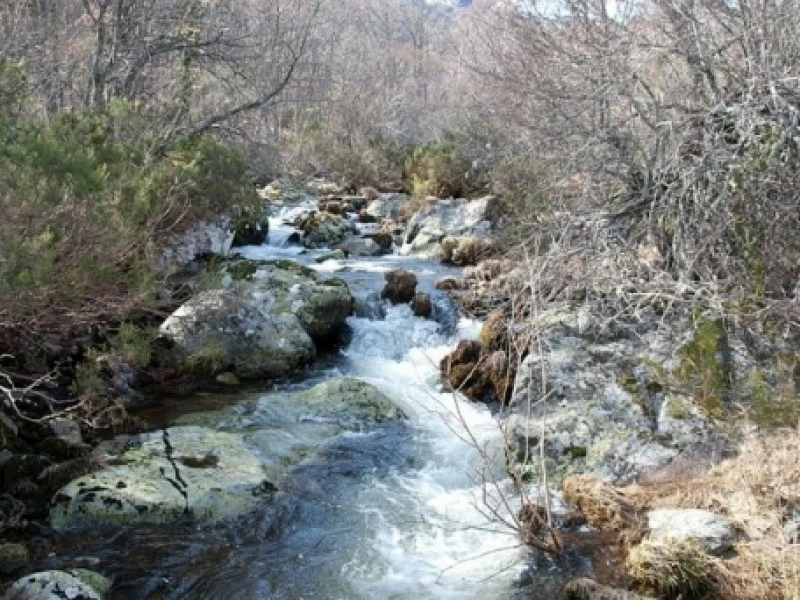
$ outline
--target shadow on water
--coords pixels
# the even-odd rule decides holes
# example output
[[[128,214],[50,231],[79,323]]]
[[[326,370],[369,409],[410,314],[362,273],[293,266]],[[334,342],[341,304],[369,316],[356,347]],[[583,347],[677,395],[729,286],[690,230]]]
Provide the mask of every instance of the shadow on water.
[[[95,560],[93,567],[114,576],[116,582],[111,599],[148,600],[190,598],[206,599],[317,598],[354,598],[358,596],[341,577],[343,567],[359,549],[359,540],[371,534],[358,501],[359,491],[391,474],[414,469],[411,439],[405,423],[381,424],[368,433],[347,433],[329,443],[311,460],[297,466],[273,500],[264,510],[228,524],[201,528],[191,525],[133,527],[107,537],[100,532],[72,537],[67,533],[61,541],[70,547],[47,567],[73,566],[90,556]]]

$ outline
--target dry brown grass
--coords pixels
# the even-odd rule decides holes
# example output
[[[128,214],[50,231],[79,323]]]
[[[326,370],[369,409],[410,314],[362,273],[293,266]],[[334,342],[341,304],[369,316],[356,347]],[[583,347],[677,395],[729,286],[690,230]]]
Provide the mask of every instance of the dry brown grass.
[[[717,596],[724,583],[724,571],[721,567],[721,560],[708,555],[697,541],[689,539],[679,539],[653,540],[647,539],[630,550],[626,563],[631,577],[648,591],[653,592],[664,598],[705,598]]]
[[[627,490],[615,488],[612,484],[603,481],[595,476],[585,474],[571,477],[565,480],[563,484],[564,499],[575,504],[584,515],[590,525],[599,529],[619,532],[621,538],[628,542],[633,542],[639,539],[641,535],[642,525],[641,512],[643,507],[639,504],[640,500],[637,496],[629,494]]]
[[[698,557],[690,546],[647,540],[629,550],[627,565],[631,577],[645,588],[656,592],[666,599],[681,593],[686,597],[702,597],[729,600],[800,600],[800,544],[793,544],[784,534],[784,525],[793,513],[800,512],[800,433],[795,430],[783,430],[752,437],[743,444],[738,455],[695,477],[655,485],[631,486],[619,489],[586,475],[569,478],[564,483],[564,496],[579,507],[593,526],[620,532],[621,537],[633,542],[639,538],[642,527],[640,516],[649,508],[702,508],[727,516],[741,530],[734,556],[723,559]]]

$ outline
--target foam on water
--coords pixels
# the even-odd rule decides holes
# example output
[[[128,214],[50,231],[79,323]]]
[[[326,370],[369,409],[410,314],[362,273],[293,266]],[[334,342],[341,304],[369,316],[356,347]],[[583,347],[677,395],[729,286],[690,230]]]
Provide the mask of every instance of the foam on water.
[[[414,317],[405,306],[389,308],[385,321],[350,318],[353,339],[347,350],[348,371],[374,384],[396,402],[410,418],[422,465],[417,469],[395,473],[390,479],[377,479],[360,491],[359,504],[364,512],[365,544],[343,568],[343,573],[364,598],[510,598],[513,580],[521,572],[525,554],[513,530],[500,521],[509,519],[518,506],[511,489],[504,479],[502,438],[498,423],[485,406],[470,403],[441,389],[437,365],[450,349],[453,339],[445,339],[433,322]],[[476,333],[476,323],[462,319],[457,336]]]

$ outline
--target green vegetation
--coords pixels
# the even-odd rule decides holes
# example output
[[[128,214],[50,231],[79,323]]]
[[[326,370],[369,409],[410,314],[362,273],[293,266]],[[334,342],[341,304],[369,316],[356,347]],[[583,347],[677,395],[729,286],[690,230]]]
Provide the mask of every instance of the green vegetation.
[[[719,356],[722,340],[725,333],[721,322],[703,319],[697,323],[693,340],[682,347],[679,351],[680,363],[677,374],[681,382],[688,387],[695,399],[705,410],[710,415],[717,415],[723,410],[723,396],[729,386],[729,377]]]
[[[0,56],[0,207],[3,217],[0,229],[0,300],[2,319],[0,330],[0,352],[19,355],[34,354],[43,335],[54,342],[87,333],[93,326],[126,321],[130,315],[151,310],[166,273],[156,268],[160,249],[168,238],[202,220],[221,214],[255,214],[262,204],[249,181],[244,158],[232,149],[205,136],[188,140],[158,156],[151,153],[157,142],[144,136],[143,120],[132,107],[121,101],[112,102],[102,111],[54,114],[46,122],[21,111],[27,95],[21,69]],[[119,331],[120,350],[142,363],[145,350],[133,343],[133,326],[127,323]]]
[[[755,423],[764,428],[791,427],[797,426],[800,415],[800,400],[796,393],[794,371],[798,362],[797,357],[776,357],[775,368],[766,371],[756,370],[751,373],[746,382],[747,400],[751,409],[750,413]],[[771,374],[773,381],[771,386],[768,379]]]
[[[405,170],[408,187],[414,197],[424,198],[430,195],[440,197],[464,197],[471,189],[469,178],[471,167],[470,163],[453,142],[441,142],[418,147],[412,150],[405,163]]]

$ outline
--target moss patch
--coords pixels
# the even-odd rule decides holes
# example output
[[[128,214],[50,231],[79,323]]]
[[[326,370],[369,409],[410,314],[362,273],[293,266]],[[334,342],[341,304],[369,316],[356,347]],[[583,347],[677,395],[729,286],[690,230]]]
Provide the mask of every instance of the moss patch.
[[[721,321],[703,320],[698,323],[693,340],[682,347],[678,352],[680,363],[676,373],[681,382],[688,388],[698,403],[710,416],[718,416],[723,408],[723,396],[729,386],[730,380],[719,355],[725,334]]]

